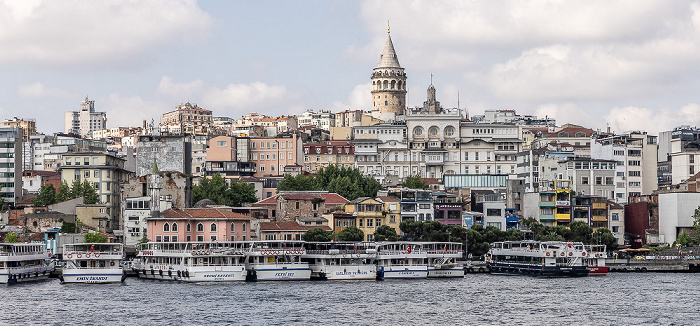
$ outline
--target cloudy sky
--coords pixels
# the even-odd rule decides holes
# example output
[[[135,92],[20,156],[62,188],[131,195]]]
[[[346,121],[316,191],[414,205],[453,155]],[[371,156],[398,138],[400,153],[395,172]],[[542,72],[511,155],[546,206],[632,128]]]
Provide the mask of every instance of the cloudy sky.
[[[249,111],[277,115],[324,109],[370,109],[370,73],[377,64],[386,38],[388,20],[399,61],[408,74],[408,106],[421,106],[431,76],[444,107],[460,106],[474,116],[488,109],[515,109],[518,113],[554,117],[559,124],[574,123],[593,128],[611,127],[613,131],[646,130],[653,134],[681,125],[700,125],[700,1],[594,1],[322,1],[183,1],[0,0],[0,118],[36,118],[40,132],[51,133],[63,130],[64,111],[76,111],[86,95],[95,100],[98,111],[108,112],[108,126],[140,126],[143,120],[160,120],[161,114],[188,100],[214,112],[215,116],[239,117]]]

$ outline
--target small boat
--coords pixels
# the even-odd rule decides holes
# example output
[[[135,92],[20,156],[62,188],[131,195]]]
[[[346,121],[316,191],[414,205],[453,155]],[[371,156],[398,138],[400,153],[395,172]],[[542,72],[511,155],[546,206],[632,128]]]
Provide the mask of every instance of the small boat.
[[[308,263],[311,270],[311,279],[324,280],[372,280],[376,279],[376,254],[377,256],[376,244],[372,242],[307,242],[305,245],[306,250],[301,260]]]
[[[491,274],[522,275],[545,277],[580,277],[589,275],[589,271],[583,260],[588,256],[586,250],[581,242],[571,242],[549,241],[545,242],[533,241],[506,241],[493,243],[486,257]]]
[[[306,252],[303,241],[254,241],[250,243],[250,249],[245,253],[246,257],[247,280],[252,281],[287,281],[310,280],[311,272],[308,262],[304,262],[301,258]]]
[[[423,249],[423,244],[415,242],[381,242],[377,244],[377,279],[381,280],[390,279],[423,279],[428,277],[428,255]]]
[[[149,242],[139,246],[136,260],[133,267],[140,278],[172,281],[195,282],[222,282],[245,281],[246,277],[245,260],[244,253],[247,249],[248,243],[240,242]]]
[[[118,283],[123,282],[126,276],[120,263],[123,258],[123,245],[118,243],[78,243],[76,244],[65,244],[63,248],[63,257],[66,263],[62,270],[61,281],[64,283]]]
[[[587,256],[584,262],[589,270],[589,276],[600,276],[607,275],[609,269],[606,265],[607,253],[606,249],[606,245],[587,245],[586,248]]]
[[[46,261],[52,256],[46,250],[46,245],[37,243],[2,243],[0,246],[0,284],[11,284],[29,282],[43,280],[47,279],[54,268],[54,263]]]
[[[463,257],[463,243],[447,242],[422,242],[423,250],[426,252],[428,261],[428,278],[453,278],[464,277],[465,273],[465,269],[462,265],[457,263],[457,260]]]

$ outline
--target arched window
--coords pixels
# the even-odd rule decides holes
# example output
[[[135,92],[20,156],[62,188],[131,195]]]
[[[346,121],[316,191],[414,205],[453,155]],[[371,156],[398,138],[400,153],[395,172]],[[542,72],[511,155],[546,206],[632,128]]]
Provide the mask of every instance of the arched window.
[[[203,225],[202,223],[198,223],[197,226],[197,232],[203,232],[204,230]]]
[[[172,226],[171,227],[171,231],[173,232],[177,232],[178,230],[178,226],[176,222],[173,222]]]
[[[165,232],[169,232],[170,230],[169,224],[166,222],[163,226],[163,231]]]
[[[385,101],[385,104],[383,105],[387,106],[388,105],[388,101]]]
[[[446,127],[444,132],[446,137],[450,137],[454,136],[455,132],[455,128],[451,126],[447,126],[449,127]]]
[[[402,85],[403,85],[402,81],[399,81],[398,84],[398,89],[402,89]]]
[[[235,232],[235,225],[232,221],[230,229],[231,232]]]
[[[439,130],[436,126],[432,126],[429,130],[430,137],[431,136],[437,136],[439,131]]]
[[[191,224],[189,223],[187,223],[186,227],[186,231],[189,232],[191,232]]]
[[[217,227],[216,223],[211,223],[210,227],[210,231],[212,232],[216,232],[217,231]]]
[[[244,222],[243,224],[242,222],[242,232],[246,232],[246,225],[248,225]]]
[[[386,80],[384,80],[383,84],[383,88],[386,89],[388,88],[388,81]]]
[[[423,128],[421,127],[415,127],[413,132],[415,136],[422,136],[423,134]]]
[[[395,89],[396,85],[396,81],[394,80],[392,80],[391,85],[391,89]]]

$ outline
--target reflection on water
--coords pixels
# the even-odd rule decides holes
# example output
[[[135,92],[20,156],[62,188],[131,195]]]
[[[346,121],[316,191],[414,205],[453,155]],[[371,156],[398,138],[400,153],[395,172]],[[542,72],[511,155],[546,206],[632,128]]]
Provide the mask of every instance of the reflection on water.
[[[62,285],[57,279],[39,283],[15,285],[0,289],[1,308],[0,324],[29,325],[62,325],[66,324],[103,325],[141,325],[220,324],[247,325],[298,324],[393,325],[448,324],[468,325],[519,324],[539,325],[548,324],[596,325],[623,324],[695,324],[698,314],[695,302],[696,292],[700,287],[700,276],[694,274],[614,273],[603,277],[544,279],[515,276],[467,275],[464,279],[440,280],[347,281],[234,283],[226,284],[192,284],[150,281],[130,278],[122,285]]]

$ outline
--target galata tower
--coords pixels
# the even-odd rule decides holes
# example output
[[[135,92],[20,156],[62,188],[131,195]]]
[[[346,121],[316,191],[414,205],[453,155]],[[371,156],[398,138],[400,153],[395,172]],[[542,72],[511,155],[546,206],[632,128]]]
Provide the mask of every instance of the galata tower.
[[[372,110],[382,113],[387,113],[391,112],[397,115],[404,115],[406,104],[406,75],[403,68],[400,66],[390,35],[390,29],[388,29],[387,39],[383,50],[380,59],[378,66],[374,69],[371,77],[372,81],[372,98],[373,105]]]

